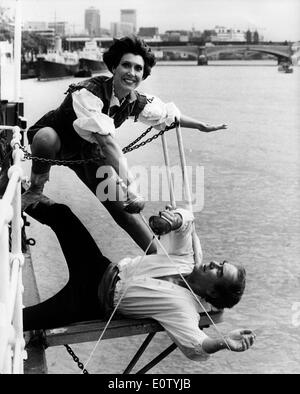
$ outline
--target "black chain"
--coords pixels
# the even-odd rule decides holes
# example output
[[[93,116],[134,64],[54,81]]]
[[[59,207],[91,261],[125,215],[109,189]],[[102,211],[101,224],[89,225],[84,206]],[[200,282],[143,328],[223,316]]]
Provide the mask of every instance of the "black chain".
[[[176,127],[177,123],[178,122],[174,122],[169,126],[168,126],[163,130],[162,130],[156,134],[144,141],[143,140],[140,144],[134,145],[140,140],[151,131],[152,127],[153,126],[151,126],[135,140],[127,146],[126,147],[122,149],[123,153],[125,154],[149,143],[155,139],[156,139],[167,131]]]
[[[27,151],[26,151],[25,147],[21,146],[20,147],[24,154],[24,159],[29,160],[33,160],[46,163],[53,165],[60,165],[65,166],[72,165],[81,165],[89,163],[100,163],[102,157],[92,157],[87,159],[69,160],[65,160],[51,159],[39,157],[33,155]],[[172,124],[146,140],[137,145],[137,143],[152,130],[152,125],[135,140],[121,150],[125,154],[145,145],[156,139],[167,131],[171,129],[176,127],[177,123],[173,122]]]
[[[69,345],[66,344],[64,345],[67,351],[71,356],[73,358],[74,362],[78,364],[78,366],[82,371],[83,374],[89,374],[89,372],[85,369],[83,364],[76,355],[72,349]]]
[[[51,159],[39,157],[33,155],[26,151],[25,147],[20,146],[20,148],[24,153],[24,158],[27,160],[33,160],[42,162],[54,165],[61,165],[65,166],[70,165],[82,165],[88,163],[95,162],[100,163],[101,159],[100,157],[94,157],[86,159],[70,160],[65,160]]]

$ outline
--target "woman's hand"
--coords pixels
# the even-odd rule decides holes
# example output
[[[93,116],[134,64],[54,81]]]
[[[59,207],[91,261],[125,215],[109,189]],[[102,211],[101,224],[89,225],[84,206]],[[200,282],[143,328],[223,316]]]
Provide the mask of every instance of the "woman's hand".
[[[227,124],[211,125],[203,123],[199,123],[197,129],[203,132],[210,132],[223,129],[227,129]]]
[[[197,119],[181,114],[180,119],[180,126],[193,129],[197,129],[203,132],[210,132],[222,129],[227,129],[227,124],[211,125],[203,122]]]
[[[132,182],[132,183],[128,185],[127,190],[125,189],[126,194],[127,198],[125,202],[124,203],[124,210],[129,213],[137,213],[141,212],[144,208],[145,204],[145,200],[143,196],[140,195],[137,191],[137,187],[135,182]]]
[[[246,329],[242,330],[234,330],[230,332],[226,338],[226,340],[227,344],[231,350],[236,352],[240,352],[244,351],[248,349],[253,345],[255,337],[255,335],[252,330]]]

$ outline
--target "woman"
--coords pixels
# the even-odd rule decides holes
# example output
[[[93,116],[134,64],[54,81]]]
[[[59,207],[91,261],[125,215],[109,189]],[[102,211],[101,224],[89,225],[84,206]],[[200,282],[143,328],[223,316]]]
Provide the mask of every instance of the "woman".
[[[90,189],[95,195],[100,182],[105,178],[96,176],[99,166],[111,166],[117,174],[117,181],[125,189],[126,199],[124,204],[111,200],[101,201],[117,223],[126,231],[144,251],[152,236],[138,214],[144,207],[144,198],[137,193],[133,177],[127,164],[121,149],[114,138],[116,129],[129,117],[160,129],[170,126],[177,118],[182,126],[208,132],[220,129],[225,129],[227,125],[210,126],[181,114],[177,107],[172,103],[165,104],[158,98],[141,94],[136,91],[141,82],[149,76],[152,68],[155,64],[155,58],[149,47],[139,38],[132,36],[116,40],[104,55],[104,61],[113,77],[99,76],[70,86],[64,101],[56,110],[50,111],[28,130],[28,140],[31,145],[32,154],[41,158],[70,160],[87,159],[96,156],[100,159],[98,163],[90,162],[83,165],[69,163],[68,165]],[[45,182],[49,179],[49,175],[51,164],[34,160],[32,165],[31,186],[23,195],[22,202],[23,210],[40,200]],[[153,254],[156,250],[154,245],[148,252]]]

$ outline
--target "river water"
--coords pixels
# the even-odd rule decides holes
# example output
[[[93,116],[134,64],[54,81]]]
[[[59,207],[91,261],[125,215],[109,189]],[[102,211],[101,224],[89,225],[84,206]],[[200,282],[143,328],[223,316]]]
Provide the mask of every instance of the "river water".
[[[199,363],[188,360],[177,350],[153,369],[152,373],[185,373],[189,374],[214,373],[300,373],[300,184],[300,110],[300,68],[295,66],[293,74],[279,73],[274,61],[247,62],[213,62],[206,67],[198,67],[193,63],[164,63],[155,67],[151,77],[141,84],[141,90],[155,94],[165,101],[174,101],[183,113],[211,123],[227,122],[228,130],[207,134],[185,129],[183,133],[188,165],[204,167],[204,209],[196,214],[196,230],[201,239],[205,261],[222,258],[244,264],[247,270],[247,286],[241,302],[231,310],[226,310],[224,322],[217,326],[223,334],[236,327],[251,327],[257,334],[256,343],[249,351],[242,353],[223,351],[212,356],[207,362]],[[67,202],[85,223],[105,254],[113,260],[140,252],[125,233],[116,226],[98,202],[69,170],[54,166],[50,182],[46,185],[46,194],[60,202]],[[60,289],[67,279],[66,267],[55,238],[48,229],[31,220],[30,233],[38,242],[32,251],[41,298],[45,299]],[[22,93],[25,104],[25,114],[29,125],[47,110],[55,107],[61,100],[68,85],[73,78],[48,82],[22,80]],[[130,360],[142,338],[138,337],[104,341],[98,346],[87,369],[92,373],[120,373]],[[77,367],[63,348],[51,348],[47,350],[49,373],[80,373]],[[129,164],[162,164],[161,144],[157,141],[128,155]],[[118,138],[123,147],[146,128],[140,124],[128,124],[121,127]],[[146,352],[145,362],[152,358],[171,342],[165,333],[160,333]],[[95,343],[73,345],[80,358],[85,363]],[[170,137],[170,156],[176,158],[176,141]],[[148,217],[157,206],[149,203],[144,211]],[[217,335],[211,327],[207,332],[213,336]]]

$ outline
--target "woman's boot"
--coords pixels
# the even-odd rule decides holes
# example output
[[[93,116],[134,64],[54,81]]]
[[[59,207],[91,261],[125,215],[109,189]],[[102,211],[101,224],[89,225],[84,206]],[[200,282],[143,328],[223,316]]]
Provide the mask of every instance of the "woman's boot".
[[[33,204],[35,204],[39,202],[43,195],[43,191],[45,183],[49,180],[49,172],[48,172],[41,174],[36,174],[33,172],[31,172],[30,186],[27,191],[24,192],[22,196],[22,211],[26,210],[26,208]]]

